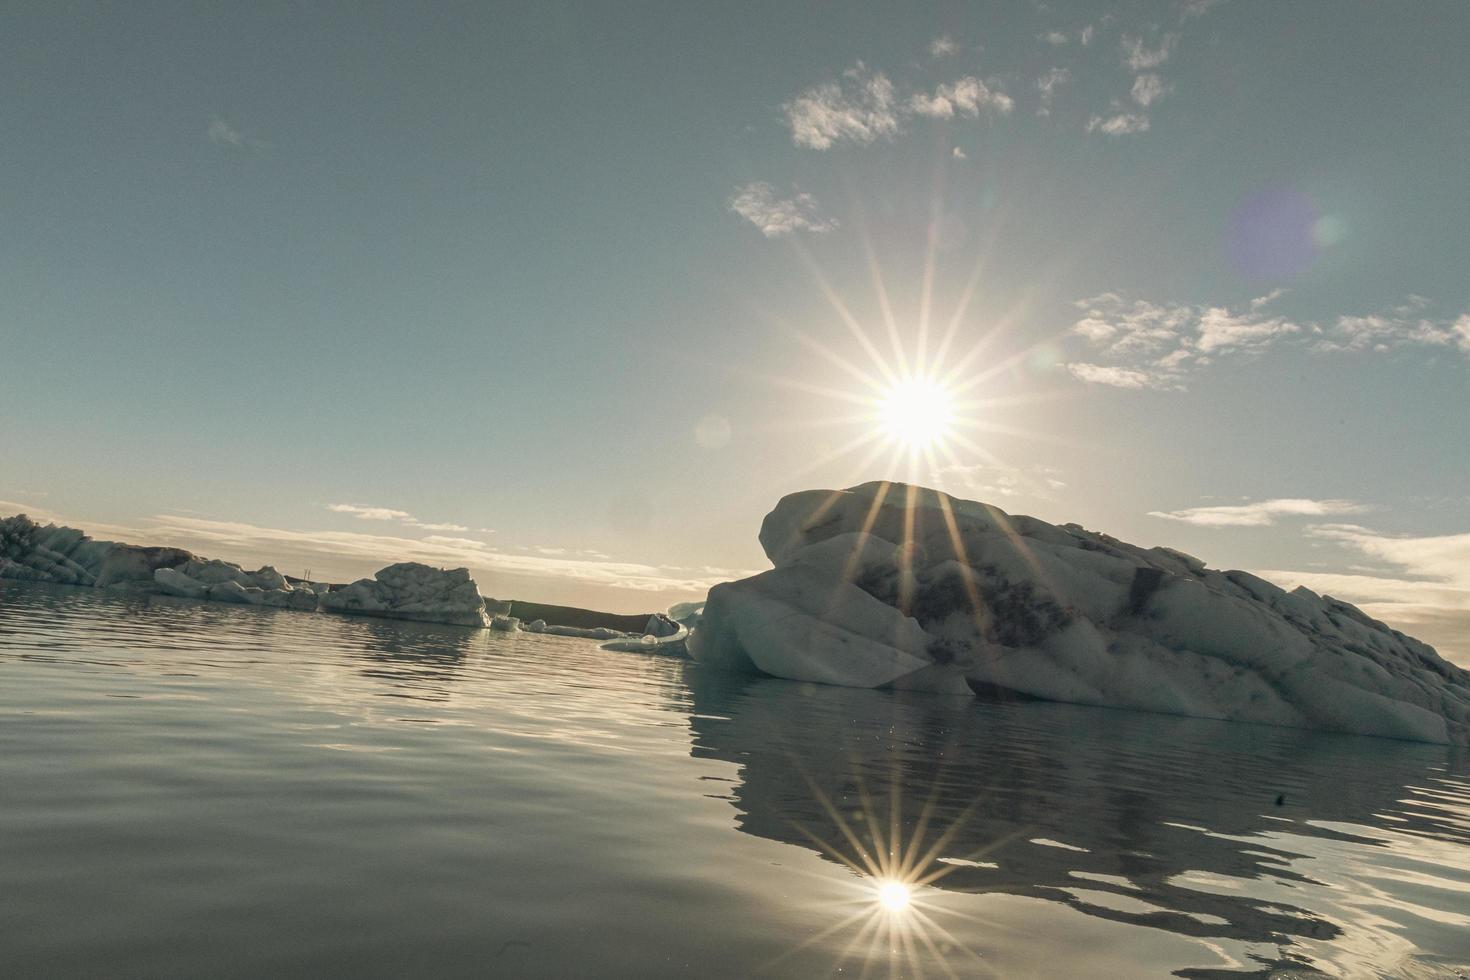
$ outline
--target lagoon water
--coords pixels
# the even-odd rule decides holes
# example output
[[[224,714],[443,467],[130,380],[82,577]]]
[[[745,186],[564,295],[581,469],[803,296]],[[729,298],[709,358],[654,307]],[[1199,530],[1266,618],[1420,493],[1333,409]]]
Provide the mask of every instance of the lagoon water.
[[[714,675],[684,661],[601,651],[593,641],[285,612],[0,582],[0,976],[172,977],[1281,976],[1459,977],[1470,959],[1470,759],[1441,747],[1041,703],[1000,704]]]

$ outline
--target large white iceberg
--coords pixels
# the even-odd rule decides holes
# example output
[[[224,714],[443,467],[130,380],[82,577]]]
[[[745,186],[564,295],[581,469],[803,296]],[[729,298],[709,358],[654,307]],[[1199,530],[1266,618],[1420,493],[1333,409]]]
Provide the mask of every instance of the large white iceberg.
[[[1349,604],[1301,588],[1289,593],[1246,572],[1208,570],[1201,561],[1169,549],[1143,549],[1071,524],[1059,527],[923,488],[872,482],[846,491],[809,491],[786,496],[765,520],[759,539],[776,568],[751,578],[713,587],[702,620],[687,644],[692,657],[712,666],[850,686],[1007,693],[1053,700],[1446,743],[1470,742],[1470,674],[1442,659],[1433,649],[1370,618]]]
[[[491,625],[484,600],[467,568],[441,569],[414,562],[405,562],[392,565],[378,571],[373,579],[362,579],[340,589],[334,589],[321,597],[321,609],[331,612],[367,615],[427,622],[483,627]]]

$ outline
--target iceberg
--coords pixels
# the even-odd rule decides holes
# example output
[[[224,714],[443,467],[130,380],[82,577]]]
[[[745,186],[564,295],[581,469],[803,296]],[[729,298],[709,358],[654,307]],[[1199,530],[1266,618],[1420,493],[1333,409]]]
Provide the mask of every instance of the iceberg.
[[[334,589],[321,597],[320,606],[324,611],[487,628],[491,624],[483,598],[467,568],[441,569],[414,562],[402,562],[380,569],[372,579],[361,579],[339,589]]]
[[[229,562],[192,558],[178,567],[155,569],[153,578],[157,591],[174,596],[308,611],[317,609],[318,598],[314,590],[304,583],[294,586],[273,566],[265,566],[253,573]]]
[[[1021,697],[1442,743],[1470,744],[1470,674],[1441,658],[1431,647],[1366,616],[1350,604],[1300,588],[1289,592],[1245,572],[1211,570],[1200,560],[1167,548],[1141,548],[1073,524],[1058,526],[924,488],[894,483],[870,483],[844,491],[802,491],[783,498],[763,522],[759,539],[774,569],[710,589],[702,619],[686,644],[693,659],[715,668],[838,685]]]
[[[23,515],[0,519],[0,578],[5,578],[168,595],[184,598],[303,611],[327,610],[451,624],[489,626],[480,592],[465,568],[448,571],[410,563],[390,566],[378,572],[376,579],[365,579],[335,592],[325,586],[288,578],[271,565],[250,572],[231,562],[201,558],[178,548],[148,547],[91,539],[80,530],[52,524],[42,525]]]
[[[53,524],[41,525],[22,514],[0,520],[0,577],[123,590],[154,591],[154,573],[158,568],[178,566],[194,558],[189,552],[176,548],[139,546],[94,540],[79,530]]]

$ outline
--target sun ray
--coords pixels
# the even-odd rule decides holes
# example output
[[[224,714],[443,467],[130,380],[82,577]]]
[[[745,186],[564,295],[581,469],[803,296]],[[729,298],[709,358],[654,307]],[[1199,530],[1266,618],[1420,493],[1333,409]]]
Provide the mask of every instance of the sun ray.
[[[851,312],[820,270],[811,254],[797,239],[792,238],[793,246],[817,284],[820,290],[863,350],[891,383],[897,377],[873,344],[861,324]]]
[[[857,205],[854,209],[857,218],[858,236],[862,244],[877,298],[879,309],[887,331],[897,372],[901,376],[908,374],[909,368],[896,318],[893,313],[890,298],[882,276],[881,269],[873,242],[866,223],[866,213]]]
[[[884,390],[884,382],[875,377],[804,332],[797,331],[794,336],[802,344],[820,355],[874,391]]]
[[[945,178],[949,170],[943,158],[936,162],[927,231],[926,251],[921,281],[920,304],[918,315],[917,344],[916,360],[921,365],[926,363],[928,358],[928,338],[933,301],[934,284],[937,273],[939,240],[943,210]]]

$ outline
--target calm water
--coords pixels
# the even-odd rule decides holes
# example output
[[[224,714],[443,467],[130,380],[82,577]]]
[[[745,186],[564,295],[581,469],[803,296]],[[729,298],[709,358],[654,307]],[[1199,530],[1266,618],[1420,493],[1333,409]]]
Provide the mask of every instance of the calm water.
[[[591,641],[402,624],[0,583],[0,976],[617,976],[1452,976],[1470,960],[1470,761],[1436,747],[1045,704],[999,705],[715,676],[680,661],[600,651]],[[907,909],[886,911],[870,868],[913,885]]]

